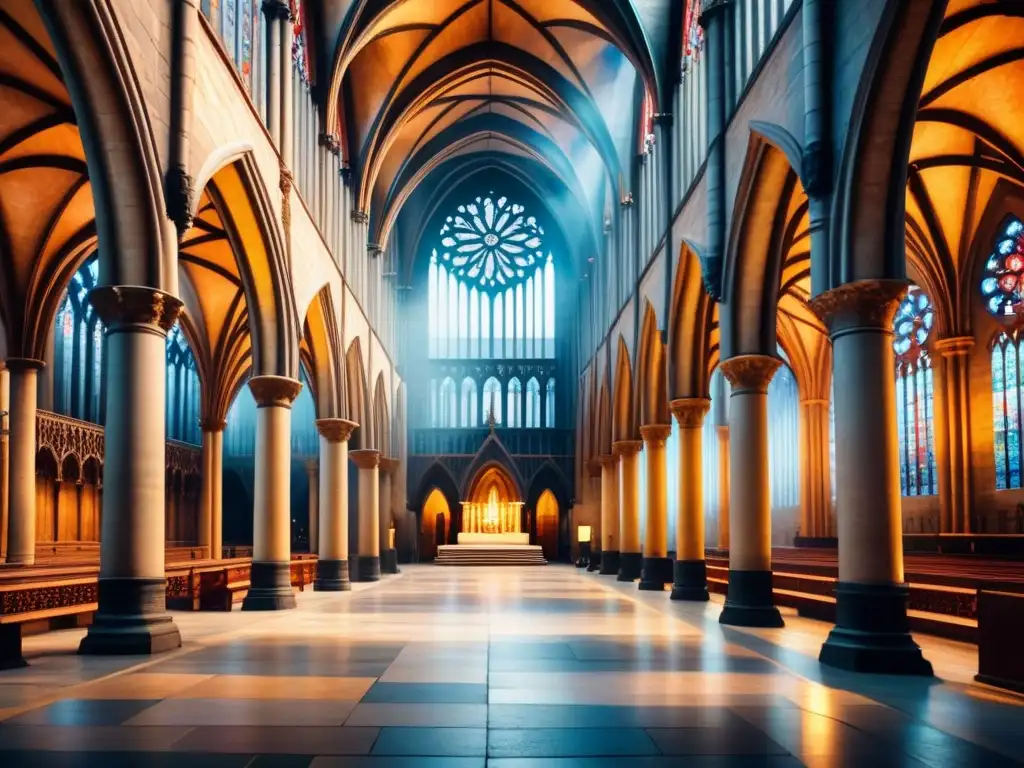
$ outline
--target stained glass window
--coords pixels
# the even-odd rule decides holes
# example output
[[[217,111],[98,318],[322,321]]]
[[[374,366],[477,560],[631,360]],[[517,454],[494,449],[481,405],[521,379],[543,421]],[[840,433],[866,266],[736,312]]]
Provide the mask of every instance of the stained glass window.
[[[166,434],[168,439],[197,444],[201,444],[201,433],[199,425],[200,405],[200,383],[195,358],[179,324],[175,324],[168,335],[166,343],[167,380],[166,401]]]
[[[86,297],[89,291],[98,284],[98,262],[95,255],[88,258],[75,273],[63,295],[54,322],[54,408],[59,413],[95,423],[103,423],[105,404],[103,400],[103,325]]]
[[[520,381],[517,377],[513,377],[508,384],[508,407],[507,426],[514,428],[519,428],[523,426],[522,419],[522,386]]]
[[[502,424],[502,409],[501,405],[502,393],[502,387],[496,378],[490,377],[485,381],[483,389],[484,401],[484,421],[489,423],[492,419],[494,424],[498,425]]]
[[[528,428],[538,428],[541,426],[540,419],[540,384],[536,378],[532,378],[527,382],[526,401],[526,413],[525,426]]]
[[[305,26],[303,8],[301,0],[291,0],[290,4],[293,21],[293,36],[292,53],[295,66],[303,83],[308,86],[311,82],[309,62],[305,34]]]
[[[1020,488],[1022,479],[1021,434],[1022,409],[1021,404],[1022,365],[1019,333],[1002,332],[994,338],[991,354],[995,469],[997,490]]]
[[[1018,219],[1014,217],[1006,225],[997,239],[993,250],[986,263],[981,285],[981,290],[988,312],[998,316],[1012,316],[1021,312],[1024,298],[1024,224]]]
[[[799,420],[799,392],[796,377],[787,362],[774,373],[768,388],[769,452],[770,496],[772,513],[791,511],[800,505]],[[779,356],[786,360],[784,352],[779,348]]]
[[[694,59],[698,58],[703,47],[703,31],[699,23],[699,19],[701,11],[701,0],[685,0],[683,40],[684,49],[683,54]]]
[[[555,428],[555,378],[549,378],[546,385],[546,402],[545,427],[550,428]]]
[[[896,398],[901,487],[904,496],[933,495],[937,493],[937,475],[934,452],[934,409],[933,374],[930,356],[926,347],[935,319],[935,311],[929,296],[917,286],[912,286],[898,308],[894,321],[894,337],[893,346],[896,357]]]

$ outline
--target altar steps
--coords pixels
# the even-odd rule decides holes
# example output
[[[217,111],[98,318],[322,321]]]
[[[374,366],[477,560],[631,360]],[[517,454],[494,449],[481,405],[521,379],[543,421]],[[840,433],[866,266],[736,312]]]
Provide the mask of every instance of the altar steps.
[[[547,564],[541,547],[536,545],[440,545],[434,565],[449,566],[539,566]]]

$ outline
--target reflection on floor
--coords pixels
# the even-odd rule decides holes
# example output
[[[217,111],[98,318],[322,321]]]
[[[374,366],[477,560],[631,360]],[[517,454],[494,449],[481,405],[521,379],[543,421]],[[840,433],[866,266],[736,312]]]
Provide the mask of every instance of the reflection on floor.
[[[402,575],[345,594],[303,593],[297,611],[278,614],[176,614],[186,645],[181,651],[153,659],[95,659],[72,655],[82,632],[73,630],[26,639],[30,668],[0,673],[0,765],[201,766],[573,766],[985,766],[1015,765],[1024,728],[1024,699],[971,683],[977,650],[950,642],[922,639],[941,679],[928,681],[853,675],[820,668],[815,657],[829,625],[788,616],[783,630],[737,630],[716,624],[721,604],[683,605],[610,579],[560,566],[544,568],[446,569],[404,565]]]

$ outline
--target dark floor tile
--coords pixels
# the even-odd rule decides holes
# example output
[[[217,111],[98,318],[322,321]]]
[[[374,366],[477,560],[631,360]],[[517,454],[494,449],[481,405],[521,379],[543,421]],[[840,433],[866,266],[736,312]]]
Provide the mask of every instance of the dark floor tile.
[[[328,757],[321,756],[314,759],[309,768],[485,768],[486,758],[482,757],[456,757],[450,756],[436,757],[390,756]]]
[[[426,728],[404,727],[385,727],[380,730],[380,734],[372,750],[372,755],[433,756],[485,756],[487,747],[487,730],[482,728]]]
[[[491,704],[488,708],[488,724],[490,728],[501,729],[528,728],[658,728],[723,727],[737,724],[747,725],[739,716],[724,707],[638,707],[599,705],[541,705],[519,704]]]
[[[661,753],[669,755],[785,755],[788,751],[772,740],[763,732],[751,726],[728,726],[719,728],[651,728],[646,731],[654,741]]]
[[[490,758],[487,763],[488,768],[679,768],[683,767],[688,768],[804,768],[803,763],[791,756],[774,756],[762,757],[740,756],[704,756],[688,757],[683,764],[677,756],[644,757],[630,756],[624,757],[513,758]]]
[[[183,768],[246,768],[252,763],[253,755],[228,755],[152,753],[96,752],[56,752],[23,751],[2,753],[2,765],[6,768],[141,768]]]
[[[468,703],[487,704],[487,685],[474,683],[392,683],[376,682],[362,699],[361,702],[390,703]]]
[[[105,700],[75,699],[65,699],[60,701],[29,711],[4,721],[5,725],[49,725],[72,726],[109,726],[118,725],[157,703],[161,700],[131,700],[109,699]]]
[[[251,726],[195,727],[182,739],[173,745],[174,751],[193,752],[303,755],[368,755],[379,733],[379,729],[370,727],[302,727],[280,726],[269,727]]]
[[[311,755],[257,755],[245,768],[308,768],[313,759]]]
[[[513,730],[497,729],[488,731],[488,758],[505,757],[581,757],[585,756],[658,755],[658,749],[650,737],[641,729],[615,728],[558,728],[532,729]]]
[[[532,641],[527,639],[522,642],[518,639],[514,641],[493,641],[489,644],[488,653],[490,661],[500,660],[504,661],[523,660],[567,660],[572,661],[577,660],[568,643],[560,642]]]

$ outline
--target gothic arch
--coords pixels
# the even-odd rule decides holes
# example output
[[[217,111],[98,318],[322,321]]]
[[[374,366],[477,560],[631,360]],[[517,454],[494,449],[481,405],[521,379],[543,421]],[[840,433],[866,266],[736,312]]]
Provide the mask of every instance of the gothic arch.
[[[375,438],[375,447],[380,450],[382,456],[392,457],[391,428],[387,398],[387,390],[383,371],[378,374],[375,386],[373,404],[373,418]]]
[[[317,293],[306,312],[303,328],[303,336],[300,345],[300,357],[308,375],[308,379],[315,401],[318,418],[338,418],[346,395],[345,377],[341,375],[341,364],[336,352],[341,346],[341,336],[337,325],[335,308],[330,285],[324,285]]]
[[[710,373],[718,353],[717,305],[708,295],[702,279],[700,255],[694,246],[684,242],[681,246],[675,274],[670,312],[668,362],[669,385],[673,398],[708,398]]]
[[[667,369],[665,350],[654,309],[650,302],[645,300],[640,338],[639,354],[637,364],[637,404],[638,424],[669,424]]]
[[[460,497],[457,483],[446,467],[436,460],[429,467],[422,476],[417,486],[415,494],[409,501],[418,518],[430,494],[435,488],[440,491],[446,500],[453,519],[459,507]]]
[[[350,344],[345,357],[346,372],[347,408],[346,418],[360,425],[353,435],[349,445],[354,448],[369,448],[373,446],[372,426],[368,385],[363,362],[360,339],[356,337]]]
[[[631,369],[629,352],[624,339],[620,333],[618,340],[618,348],[612,405],[611,442],[638,439],[638,427],[635,416],[633,389],[633,374]]]

